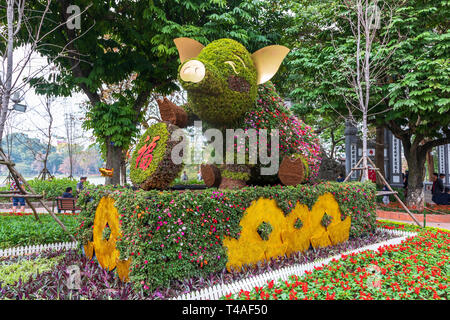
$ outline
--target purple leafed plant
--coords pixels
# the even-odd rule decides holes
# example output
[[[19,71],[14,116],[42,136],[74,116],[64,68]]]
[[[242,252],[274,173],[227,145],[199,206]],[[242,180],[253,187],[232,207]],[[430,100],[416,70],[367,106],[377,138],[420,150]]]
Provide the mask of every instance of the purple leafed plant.
[[[37,257],[46,258],[54,257],[58,255],[65,255],[60,263],[50,271],[35,275],[25,282],[19,281],[11,285],[3,285],[0,279],[0,299],[60,299],[64,300],[81,299],[99,300],[110,299],[116,299],[125,300],[142,298],[139,294],[135,293],[131,284],[122,283],[114,273],[102,269],[96,262],[88,260],[88,258],[74,250],[66,251],[60,251],[46,252],[29,256],[25,259],[33,259]],[[78,290],[69,289],[67,280],[69,279],[68,267],[76,264],[80,269],[80,276],[81,282]],[[12,263],[16,262],[19,258],[13,258]]]

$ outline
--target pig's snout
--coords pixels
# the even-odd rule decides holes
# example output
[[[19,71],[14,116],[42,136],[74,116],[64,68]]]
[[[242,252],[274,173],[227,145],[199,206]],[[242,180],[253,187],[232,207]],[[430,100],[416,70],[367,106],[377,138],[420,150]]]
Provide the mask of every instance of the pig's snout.
[[[197,60],[190,60],[183,65],[180,71],[180,77],[183,81],[197,83],[203,80],[205,76],[205,65],[201,62]]]

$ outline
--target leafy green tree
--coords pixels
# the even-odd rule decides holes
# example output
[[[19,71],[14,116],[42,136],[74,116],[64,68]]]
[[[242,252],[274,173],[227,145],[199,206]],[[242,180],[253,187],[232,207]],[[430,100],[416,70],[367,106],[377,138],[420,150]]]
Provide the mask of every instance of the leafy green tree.
[[[114,169],[114,175],[106,183],[118,184],[120,180],[120,166],[123,155],[123,149],[127,149],[138,130],[138,126],[151,93],[159,93],[166,94],[178,88],[175,82],[179,63],[177,51],[172,39],[184,36],[193,38],[205,44],[220,37],[232,38],[255,50],[274,42],[281,37],[270,29],[270,25],[261,20],[260,11],[269,5],[269,1],[227,1],[223,0],[155,1],[141,1],[119,0],[120,1],[93,2],[81,17],[81,29],[66,28],[61,32],[49,34],[46,41],[54,46],[55,50],[49,49],[39,51],[42,55],[53,58],[59,53],[57,49],[64,45],[69,48],[69,56],[56,60],[60,74],[44,82],[40,79],[33,82],[41,93],[51,93],[61,95],[69,95],[72,89],[82,90],[89,99],[84,127],[92,130],[102,148],[107,167]],[[56,24],[66,21],[69,17],[67,10],[70,5],[78,5],[83,11],[91,1],[82,0],[74,1],[62,0],[51,4],[51,12],[43,27],[45,31],[50,31]],[[102,98],[101,92],[105,85],[117,84],[131,79],[131,85],[108,101]],[[31,7],[39,5],[39,0],[26,2]]]
[[[373,116],[367,120],[373,124],[389,128],[397,138],[401,139],[409,170],[407,205],[422,207],[424,202],[423,187],[423,176],[426,153],[435,146],[450,143],[449,125],[450,121],[450,101],[448,97],[450,72],[448,56],[448,27],[449,3],[440,1],[422,1],[414,0],[409,2],[397,1],[388,1],[393,10],[391,24],[386,24],[386,17],[382,12],[378,36],[389,39],[386,46],[380,46],[376,38],[370,55],[375,62],[382,62],[383,66],[376,78],[371,79],[371,97],[369,107]],[[356,46],[348,21],[343,18],[348,13],[340,1],[328,0],[326,1],[299,1],[292,9],[296,17],[295,27],[289,30],[291,39],[297,39],[296,49],[291,53],[289,80],[292,97],[298,102],[295,107],[299,114],[317,114],[326,117],[346,117],[355,97],[347,81]],[[355,113],[355,120],[361,120]]]

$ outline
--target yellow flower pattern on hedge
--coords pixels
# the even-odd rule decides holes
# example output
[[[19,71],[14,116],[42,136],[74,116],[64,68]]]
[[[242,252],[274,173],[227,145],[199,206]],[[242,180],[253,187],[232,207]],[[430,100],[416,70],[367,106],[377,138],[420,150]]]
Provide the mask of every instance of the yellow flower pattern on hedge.
[[[294,209],[286,216],[277,205],[275,200],[261,198],[253,202],[246,211],[240,223],[242,230],[239,240],[227,236],[222,242],[227,249],[228,259],[227,266],[228,270],[239,269],[244,265],[253,264],[263,260],[285,255],[290,255],[295,252],[305,252],[311,245],[315,248],[334,245],[348,240],[351,222],[350,215],[342,222],[338,203],[332,195],[328,193],[318,197],[310,212],[306,205],[297,203]],[[264,240],[258,235],[257,228],[263,222],[268,222],[273,227],[268,240]],[[332,217],[330,225],[326,228],[320,224],[325,213]],[[302,221],[302,227],[298,229],[294,226],[298,218]]]
[[[113,270],[116,266],[116,260],[119,256],[119,252],[116,248],[116,241],[120,234],[120,229],[119,225],[118,212],[114,205],[114,200],[104,196],[100,201],[95,213],[93,235],[95,253],[99,263],[104,269]],[[111,232],[108,240],[103,239],[103,232],[107,224],[109,225]]]
[[[122,281],[128,281],[128,277],[131,259],[123,261],[119,259],[119,252],[116,248],[116,240],[120,237],[121,233],[119,222],[119,214],[114,205],[114,199],[107,197],[103,197],[100,201],[97,207],[94,220],[93,238],[93,242],[89,242],[85,247],[85,252],[90,260],[92,258],[94,251],[99,264],[105,269],[112,270],[117,267],[117,273]],[[111,232],[108,240],[103,239],[103,232],[107,224],[109,225]]]
[[[283,213],[278,207],[275,200],[263,199],[258,199],[257,201],[253,201],[249,208],[248,207],[240,223],[242,230],[239,240],[227,236],[223,241],[224,246],[228,247],[228,261],[227,266],[230,271],[230,267],[239,268],[244,264],[254,264],[258,262],[271,257],[285,255],[287,244],[282,242],[282,233],[286,228],[286,220]],[[267,241],[262,239],[257,230],[259,225],[264,222],[268,222],[272,226],[272,230]]]

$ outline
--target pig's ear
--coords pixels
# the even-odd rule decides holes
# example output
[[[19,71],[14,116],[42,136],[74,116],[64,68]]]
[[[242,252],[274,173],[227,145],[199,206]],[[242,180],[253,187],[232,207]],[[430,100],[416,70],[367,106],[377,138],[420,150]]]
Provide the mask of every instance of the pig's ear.
[[[277,72],[282,62],[291,49],[286,48],[288,47],[277,45],[272,45],[260,49],[252,54],[252,59],[256,68],[257,72],[257,83],[260,84],[270,80]]]
[[[204,47],[201,43],[193,39],[192,39],[184,37],[182,38],[178,38],[174,39],[174,42],[178,50],[181,63],[189,59],[197,57],[197,56]]]

